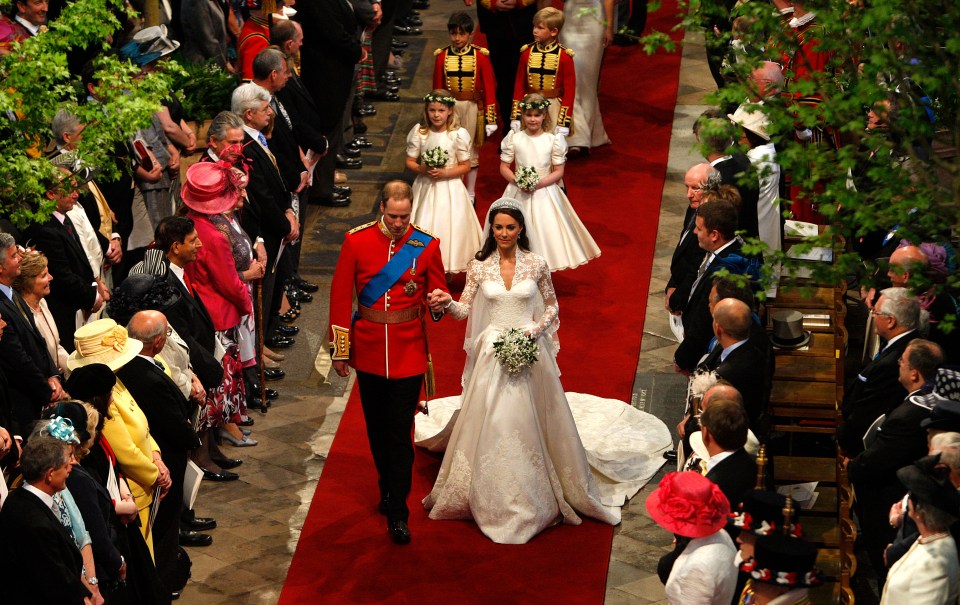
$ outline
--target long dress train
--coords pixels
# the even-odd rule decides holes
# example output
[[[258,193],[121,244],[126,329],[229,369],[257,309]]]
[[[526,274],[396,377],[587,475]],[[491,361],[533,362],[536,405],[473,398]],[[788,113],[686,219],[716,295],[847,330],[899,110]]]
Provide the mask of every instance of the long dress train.
[[[613,439],[604,445],[593,439],[593,457],[585,451],[574,417],[559,380],[559,370],[555,362],[557,315],[557,302],[545,260],[534,254],[518,250],[515,277],[509,290],[499,274],[499,254],[495,251],[487,260],[471,262],[463,297],[448,310],[457,319],[470,315],[465,346],[469,357],[463,374],[463,396],[431,401],[431,417],[417,416],[417,439],[436,449],[447,447],[436,484],[423,502],[432,519],[473,519],[484,534],[497,543],[524,543],[557,521],[576,526],[581,520],[578,513],[612,524],[620,523],[620,506],[627,495],[632,495],[662,464],[661,452],[672,446],[668,428],[652,416],[644,419],[646,434],[635,443],[617,438],[630,432],[613,429]],[[522,328],[538,335],[538,361],[515,377],[506,373],[494,357],[493,344],[503,329]],[[609,401],[585,396],[578,406],[582,416],[593,417],[591,410],[609,406]],[[591,462],[606,463],[609,474],[592,473]],[[598,424],[622,429],[612,413]],[[605,488],[633,478],[633,484],[625,490]],[[639,414],[643,413],[618,402],[621,412],[628,408]],[[610,497],[602,498],[601,484]]]

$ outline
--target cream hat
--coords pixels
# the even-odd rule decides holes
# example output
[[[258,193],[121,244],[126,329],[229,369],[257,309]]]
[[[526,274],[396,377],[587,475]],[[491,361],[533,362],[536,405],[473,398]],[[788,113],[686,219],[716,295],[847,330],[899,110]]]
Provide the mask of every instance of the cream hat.
[[[67,367],[72,370],[84,366],[96,363],[106,364],[113,372],[123,366],[137,355],[143,349],[143,343],[137,340],[128,338],[127,330],[112,319],[100,319],[83,326],[76,331],[74,336],[76,349],[67,360]]]
[[[759,104],[745,104],[739,106],[734,114],[726,114],[731,121],[752,132],[766,141],[770,141],[770,135],[768,134],[769,118],[762,110]]]

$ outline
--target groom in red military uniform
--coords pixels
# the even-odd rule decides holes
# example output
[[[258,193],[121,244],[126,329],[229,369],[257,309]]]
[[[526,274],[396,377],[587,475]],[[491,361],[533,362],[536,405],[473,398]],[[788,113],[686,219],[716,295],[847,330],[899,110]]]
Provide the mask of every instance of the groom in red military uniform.
[[[340,376],[347,376],[351,365],[356,371],[368,438],[379,478],[380,498],[379,511],[387,517],[388,532],[395,543],[405,544],[411,540],[407,522],[409,511],[406,502],[410,490],[414,455],[411,432],[422,382],[428,364],[424,317],[427,312],[427,294],[437,288],[447,291],[438,238],[410,224],[413,192],[407,183],[395,179],[384,186],[380,202],[381,219],[353,229],[346,234],[332,282],[330,301],[330,336],[333,367]],[[442,317],[442,308],[428,310],[435,321]],[[352,304],[355,291],[359,301],[355,312]]]

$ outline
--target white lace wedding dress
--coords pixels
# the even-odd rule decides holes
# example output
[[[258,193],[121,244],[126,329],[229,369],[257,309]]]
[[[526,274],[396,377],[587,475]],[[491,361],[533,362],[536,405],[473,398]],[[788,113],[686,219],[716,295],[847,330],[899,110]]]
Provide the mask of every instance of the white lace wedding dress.
[[[456,319],[470,317],[465,344],[468,357],[463,374],[463,395],[430,401],[430,416],[416,415],[416,442],[435,451],[447,449],[435,485],[423,502],[432,519],[473,519],[484,534],[497,543],[525,543],[544,529],[559,522],[575,525],[581,522],[578,513],[612,524],[620,523],[620,505],[648,481],[663,463],[662,452],[672,446],[669,430],[662,422],[621,402],[563,391],[556,362],[558,314],[556,297],[545,261],[535,254],[518,250],[514,281],[508,289],[499,272],[499,254],[495,251],[486,261],[471,261],[463,297],[447,310]],[[493,344],[502,330],[522,327],[538,336],[538,361],[518,376],[506,374],[493,355]]]

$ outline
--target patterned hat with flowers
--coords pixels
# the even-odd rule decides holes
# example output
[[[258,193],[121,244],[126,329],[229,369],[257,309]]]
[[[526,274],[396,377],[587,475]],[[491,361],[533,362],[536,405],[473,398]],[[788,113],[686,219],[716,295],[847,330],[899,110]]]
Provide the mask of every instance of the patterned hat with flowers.
[[[752,490],[745,493],[742,501],[737,511],[730,514],[728,523],[728,527],[751,532],[758,536],[764,536],[776,533],[783,533],[783,527],[785,522],[783,510],[786,504],[786,497],[775,492],[762,490]],[[798,538],[803,536],[803,530],[796,518],[798,511],[798,507],[793,514],[788,532],[790,536]]]
[[[697,472],[675,472],[665,475],[658,487],[647,499],[646,508],[653,519],[661,526],[671,532],[685,537],[696,538],[709,536],[723,528],[730,511],[729,502],[718,486]]]
[[[752,581],[790,587],[807,587],[816,586],[822,583],[822,574],[815,566],[817,548],[803,539],[778,534],[758,536],[754,549],[754,555],[751,559],[740,564],[740,570],[748,574]]]

